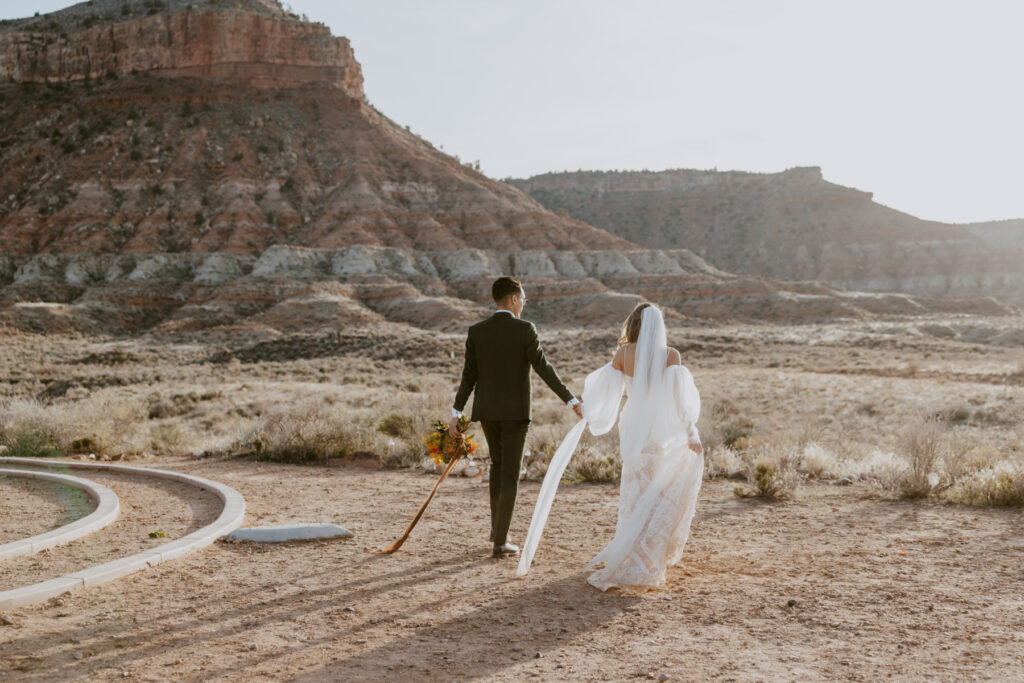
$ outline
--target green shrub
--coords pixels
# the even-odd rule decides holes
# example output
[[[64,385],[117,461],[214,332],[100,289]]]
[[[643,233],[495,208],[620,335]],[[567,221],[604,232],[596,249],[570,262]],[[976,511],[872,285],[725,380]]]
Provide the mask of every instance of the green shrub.
[[[55,439],[48,431],[38,428],[28,428],[18,431],[12,438],[6,439],[9,450],[7,455],[11,457],[45,457],[54,458],[61,457],[63,454]]]
[[[417,432],[415,422],[412,416],[405,414],[392,413],[384,417],[377,426],[377,430],[382,433],[391,436],[405,438],[414,438],[418,436],[426,436],[426,434],[420,435]]]
[[[744,418],[736,418],[719,423],[716,427],[723,444],[728,447],[733,447],[740,439],[748,439],[753,435],[755,428],[754,423],[748,419]]]
[[[86,436],[72,440],[71,445],[71,451],[74,453],[89,453],[98,450],[95,438]]]

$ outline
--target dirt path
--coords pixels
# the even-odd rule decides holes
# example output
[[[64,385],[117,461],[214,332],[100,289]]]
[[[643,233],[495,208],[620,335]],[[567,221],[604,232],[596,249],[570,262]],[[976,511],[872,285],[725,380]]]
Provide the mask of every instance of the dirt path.
[[[363,547],[380,548],[399,533],[432,482],[429,476],[406,472],[374,472],[210,461],[163,464],[235,486],[248,499],[247,525],[332,520],[355,531],[355,540],[274,546],[220,544],[109,585],[71,595],[60,605],[21,608],[5,615],[14,625],[0,625],[0,678],[7,680],[131,679],[148,680],[520,680],[531,677],[547,680],[711,679],[745,681],[829,679],[872,681],[892,676],[904,680],[1021,679],[1024,675],[1024,548],[1021,512],[879,501],[862,487],[805,486],[797,502],[773,505],[733,498],[731,481],[705,483],[686,556],[664,590],[640,596],[602,594],[587,585],[582,566],[613,534],[617,490],[607,485],[562,485],[531,575],[515,580],[513,562],[488,558],[486,493],[480,479],[447,481],[411,540],[396,556],[371,556]],[[523,536],[539,486],[530,482],[524,486],[512,533]]]

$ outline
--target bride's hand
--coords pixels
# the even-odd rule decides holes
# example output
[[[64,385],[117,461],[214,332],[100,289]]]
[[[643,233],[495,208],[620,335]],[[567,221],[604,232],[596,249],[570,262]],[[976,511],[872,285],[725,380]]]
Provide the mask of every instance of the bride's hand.
[[[699,443],[692,443],[688,446],[693,452],[699,455],[703,455],[703,446]]]

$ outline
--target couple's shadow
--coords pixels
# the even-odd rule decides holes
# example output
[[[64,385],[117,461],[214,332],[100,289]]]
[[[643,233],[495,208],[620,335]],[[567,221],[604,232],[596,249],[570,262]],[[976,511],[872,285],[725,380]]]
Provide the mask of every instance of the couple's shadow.
[[[501,562],[501,578],[482,586],[476,600],[454,595],[448,610],[444,600],[434,603],[431,620],[418,624],[400,637],[305,674],[296,680],[446,680],[481,677],[530,661],[547,677],[563,677],[569,672],[558,668],[557,658],[547,656],[585,633],[598,629],[643,599],[634,595],[602,593],[586,582],[587,572],[578,572],[548,581],[534,574],[519,579],[513,576],[515,564],[507,560]],[[463,570],[496,564],[492,559],[471,559],[461,556],[443,564],[451,572],[455,565],[461,565]],[[399,586],[380,586],[386,591],[407,586],[407,580],[400,580]]]

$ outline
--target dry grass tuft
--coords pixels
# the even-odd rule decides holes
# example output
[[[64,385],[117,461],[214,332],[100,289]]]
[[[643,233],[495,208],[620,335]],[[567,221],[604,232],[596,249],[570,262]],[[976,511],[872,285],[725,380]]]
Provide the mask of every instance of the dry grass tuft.
[[[718,445],[712,448],[705,448],[705,473],[707,478],[745,479],[745,473],[749,463],[734,450],[724,445]]]
[[[564,475],[565,479],[575,482],[618,482],[620,478],[622,465],[620,458],[616,450],[609,449],[605,444],[598,442],[585,442],[581,443],[569,464]]]
[[[260,460],[291,463],[325,463],[332,458],[341,458],[357,452],[367,452],[382,455],[387,449],[384,437],[367,425],[358,423],[340,409],[325,405],[317,400],[274,410],[264,417],[259,431],[252,438],[252,448]]]
[[[903,435],[899,443],[899,452],[906,465],[899,474],[889,484],[901,498],[912,499],[924,498],[946,489],[952,484],[952,480],[944,466],[945,461],[951,454],[951,441],[943,424],[932,419],[910,425]]]
[[[143,405],[110,392],[99,392],[87,398],[79,401],[62,401],[47,405],[34,400],[15,400],[0,408],[0,436],[9,447],[30,451],[34,448],[51,455],[56,451],[61,455],[75,453],[92,453],[97,455],[120,456],[135,454],[141,451],[142,426],[146,418]]]
[[[972,505],[997,506],[1024,506],[1024,467],[1019,463],[1011,463],[1003,462],[996,466],[970,475],[959,482],[945,497],[951,502]]]
[[[734,490],[735,495],[742,498],[759,497],[774,501],[784,500],[794,497],[799,484],[800,478],[793,464],[792,459],[783,454],[782,449],[776,445],[763,447],[750,464],[747,473],[748,486],[737,486]]]
[[[842,468],[837,460],[836,456],[817,443],[812,442],[805,445],[800,454],[797,466],[798,472],[807,478],[818,479],[831,479],[838,475]]]

